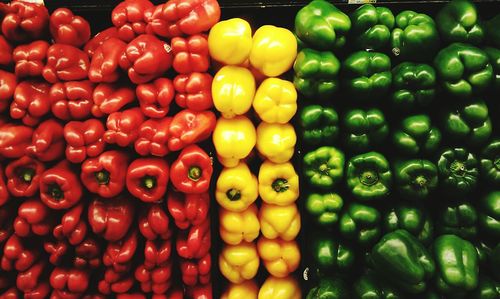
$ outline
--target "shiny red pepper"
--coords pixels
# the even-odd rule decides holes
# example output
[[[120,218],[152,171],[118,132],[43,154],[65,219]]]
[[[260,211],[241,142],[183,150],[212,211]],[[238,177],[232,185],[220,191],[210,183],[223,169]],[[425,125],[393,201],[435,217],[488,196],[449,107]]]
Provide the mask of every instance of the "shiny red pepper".
[[[169,220],[168,216],[166,212],[163,208],[161,203],[155,203],[147,206],[147,209],[143,210],[142,214],[140,216],[138,221],[139,225],[139,229],[142,235],[148,240],[155,240],[159,238],[165,240],[170,239],[172,232],[169,228]]]
[[[189,38],[178,37],[174,37],[171,41],[172,50],[174,57],[172,65],[175,71],[181,74],[188,74],[194,72],[207,72],[210,66],[210,58],[207,39],[205,35],[197,34],[187,37]]]
[[[211,75],[207,73],[197,73],[195,72],[190,74],[182,74],[175,77],[174,82],[174,87],[176,92],[175,101],[180,107],[187,108],[194,111],[200,111],[207,110],[213,107],[213,102],[211,88],[213,79]]]
[[[141,110],[145,116],[152,118],[162,118],[166,116],[170,108],[170,104],[174,98],[175,92],[173,84],[171,80],[166,78],[159,78],[150,83],[143,84],[137,85],[136,92],[137,98],[138,98]]]
[[[80,298],[82,294],[86,292],[89,287],[90,279],[90,272],[78,269],[68,269],[57,267],[52,270],[50,277],[50,284],[53,289],[51,298],[59,298],[63,299]]]
[[[31,197],[38,193],[40,180],[42,174],[45,170],[44,164],[28,156],[25,156],[13,161],[7,165],[5,172],[7,183],[7,187],[11,195],[18,197]]]
[[[132,261],[136,253],[138,243],[137,232],[135,229],[131,231],[123,238],[114,242],[110,242],[107,247],[103,255],[103,264],[107,267],[111,267],[115,271],[119,273],[128,272],[131,266]]]
[[[166,160],[159,158],[140,158],[133,161],[128,168],[126,178],[126,183],[128,191],[135,197],[145,202],[158,202],[165,194],[167,189],[169,178],[169,166]]]
[[[141,290],[145,293],[163,294],[167,292],[171,285],[172,266],[170,262],[168,264],[152,269],[147,269],[144,265],[140,265],[135,272],[135,276],[136,280],[140,282]]]
[[[13,49],[9,42],[6,40],[4,36],[0,35],[0,65],[2,65],[6,66],[11,64],[13,60],[13,56],[12,58],[13,53]]]
[[[22,272],[27,270],[33,266],[38,258],[39,253],[35,250],[26,248],[22,238],[13,233],[7,240],[3,248],[3,255],[1,258],[1,269],[8,271],[17,270],[15,271]]]
[[[144,267],[150,270],[156,267],[164,265],[168,263],[170,259],[172,250],[171,246],[172,246],[170,238],[169,240],[156,241],[158,240],[147,240],[145,244],[144,253]]]
[[[179,256],[186,259],[198,259],[204,257],[210,250],[211,245],[210,226],[210,219],[207,218],[204,222],[198,225],[193,225],[187,230],[180,231],[177,236],[176,245],[176,250]]]
[[[71,10],[64,8],[57,8],[51,15],[49,21],[49,27],[52,37],[57,44],[66,44],[78,47],[83,46],[90,38],[91,34],[90,25],[83,17],[74,15]]]
[[[208,218],[210,197],[208,193],[196,194],[184,194],[173,192],[169,192],[167,203],[168,209],[175,222],[177,227],[184,230],[193,225],[199,225],[205,221]]]
[[[209,253],[202,258],[198,260],[194,260],[180,259],[180,267],[182,278],[183,283],[188,286],[192,287],[198,284],[206,284],[210,282],[211,258]]]
[[[101,255],[100,248],[97,242],[94,239],[88,238],[81,243],[75,247],[75,257],[73,263],[74,267],[82,269],[85,268],[97,269],[101,264]]]
[[[31,77],[36,77],[41,76],[46,63],[48,47],[50,46],[48,42],[42,40],[38,40],[28,44],[19,46],[14,49],[13,55],[13,59],[15,63],[15,73],[18,78]]]
[[[59,81],[74,81],[86,79],[88,74],[89,64],[89,59],[87,54],[81,50],[73,46],[61,44],[53,44],[47,51],[47,63],[43,70],[42,74],[45,80],[51,83],[55,83]]]
[[[189,145],[201,142],[209,138],[215,127],[216,119],[215,114],[210,111],[206,111],[198,112],[185,109],[174,116],[170,125],[169,130],[170,136],[168,142],[168,146],[171,151],[177,151]]]
[[[118,294],[116,295],[116,299],[146,299],[146,296],[143,294],[137,293],[134,293],[130,294]],[[159,298],[152,297],[152,299],[157,299]]]
[[[8,201],[10,197],[9,191],[8,191],[6,182],[3,170],[3,168],[0,164],[0,207],[4,206]],[[1,242],[1,237],[0,239],[0,244]]]
[[[184,299],[184,297],[183,290],[182,290],[179,288],[171,288],[165,296],[161,297],[154,297],[151,299]]]
[[[10,287],[10,288],[4,291],[4,288],[0,288],[1,292],[0,290],[0,298],[5,299],[16,299],[20,298],[20,296],[19,292],[16,287]],[[13,284],[10,282],[6,282],[6,287]]]
[[[117,112],[125,106],[135,100],[135,93],[133,89],[128,86],[118,84],[104,83],[100,83],[94,90],[93,99],[94,105],[92,108],[92,114],[96,117],[103,117],[104,115],[108,115],[114,112]]]
[[[41,175],[40,182],[40,198],[42,202],[52,209],[58,210],[71,208],[79,202],[82,196],[82,186],[75,172],[71,169],[68,161],[64,160],[53,167],[47,170]]]
[[[143,156],[153,155],[154,156],[163,157],[169,153],[168,145],[169,133],[169,129],[172,118],[168,117],[160,119],[150,119],[144,122],[140,127],[138,131],[138,137],[135,142],[134,147],[137,153]]]
[[[129,43],[119,61],[120,67],[128,72],[128,76],[133,83],[138,84],[146,83],[159,77],[170,69],[172,61],[171,47],[165,42],[160,40],[153,35],[145,34],[140,35]]]
[[[6,71],[0,70],[0,112],[4,111],[8,108],[12,101],[17,84],[17,80],[15,75]]]
[[[138,130],[142,123],[144,122],[145,118],[140,109],[141,108],[133,108],[126,110],[113,113],[108,116],[106,124],[107,130],[104,134],[104,139],[106,143],[111,144],[116,144],[121,147],[125,147],[134,143],[138,137]]]
[[[207,31],[215,25],[219,21],[221,13],[220,7],[217,0],[170,0],[163,6],[162,17],[167,23],[168,37],[173,37],[185,35],[193,35]]]
[[[164,20],[162,15],[163,13],[163,8],[164,4],[158,4],[157,6],[147,9],[144,14],[144,17],[147,24],[146,27],[146,33],[149,34],[157,35],[161,37],[168,37],[169,32],[168,29],[168,23]]]
[[[14,1],[9,4],[8,12],[3,19],[1,26],[3,35],[9,40],[18,43],[24,43],[33,40],[42,39],[46,35],[48,30],[49,16],[48,12],[45,6],[24,1]]]
[[[118,4],[113,10],[111,14],[112,23],[118,30],[118,34],[119,38],[127,42],[129,42],[137,36],[146,32],[146,23],[144,15],[146,11],[154,6],[149,0],[125,0]]]
[[[84,52],[88,54],[89,57],[92,57],[94,54],[96,49],[103,43],[107,40],[113,37],[118,37],[118,32],[117,28],[113,26],[106,29],[98,33],[84,45]]]
[[[22,125],[18,125],[11,123],[7,123],[0,126],[0,156],[7,158],[19,158],[25,155],[26,148],[31,144],[33,132],[33,129],[30,127]]]
[[[33,198],[24,201],[18,208],[18,212],[13,224],[15,233],[21,237],[27,237],[31,235],[45,236],[49,234],[54,226],[54,220],[51,214],[51,210],[38,199]]]
[[[66,124],[63,131],[65,140],[67,144],[65,153],[68,160],[73,163],[80,163],[89,157],[96,157],[104,151],[105,145],[103,138],[104,130],[105,132],[104,126],[98,119],[90,119],[82,122],[76,121],[72,121]]]
[[[61,223],[56,226],[53,231],[54,237],[59,240],[63,240],[67,239],[71,245],[75,246],[81,243],[85,238],[87,234],[87,225],[83,214],[84,212],[84,207],[83,203],[79,203],[79,204],[73,207],[62,216]]]
[[[78,81],[62,82],[56,83],[51,87],[50,92],[51,109],[54,116],[62,120],[79,120],[88,119],[91,115],[91,110],[93,106],[93,98],[94,84],[87,80],[82,81]]]
[[[53,265],[60,265],[67,254],[68,252],[68,243],[64,241],[55,241],[57,242],[49,241],[45,241],[43,245],[45,251],[49,256],[49,262]]]
[[[212,299],[212,285],[213,284],[210,283],[206,284],[201,284],[187,289],[187,294],[188,298],[203,299]]]
[[[42,299],[47,297],[50,291],[49,285],[46,281],[42,280],[45,276],[45,272],[47,267],[46,262],[40,261],[35,264],[24,272],[18,274],[16,281],[16,285],[19,290],[24,293],[24,298],[37,298]]]
[[[99,282],[98,287],[99,292],[106,295],[110,295],[112,293],[116,294],[120,294],[128,292],[132,287],[135,281],[131,273],[119,273],[115,272],[112,268],[108,268],[105,272],[104,279]]]
[[[60,123],[53,119],[48,119],[39,124],[39,125],[34,131],[32,137],[32,144],[26,148],[26,152],[40,161],[47,162],[57,160],[64,156],[64,152],[66,144],[63,135],[63,127]]]
[[[50,100],[49,95],[50,85],[42,81],[22,81],[17,86],[14,93],[14,99],[10,107],[10,116],[15,119],[21,119],[24,124],[30,126],[35,126],[39,123],[40,119],[50,112]]]
[[[111,37],[102,43],[95,51],[94,55],[92,56],[88,76],[91,81],[96,83],[105,82],[110,83],[118,81],[120,75],[119,60],[127,44],[118,38]]]
[[[179,191],[185,193],[194,193],[198,194],[207,192],[210,186],[211,177],[213,172],[212,160],[205,151],[196,145],[189,145],[181,151],[178,157],[172,165],[170,170],[171,180],[174,187]]]
[[[95,234],[102,236],[105,240],[113,242],[120,240],[126,235],[134,219],[134,207],[131,201],[125,197],[119,197],[111,199],[106,199],[96,198],[89,204],[88,211],[88,222]]]

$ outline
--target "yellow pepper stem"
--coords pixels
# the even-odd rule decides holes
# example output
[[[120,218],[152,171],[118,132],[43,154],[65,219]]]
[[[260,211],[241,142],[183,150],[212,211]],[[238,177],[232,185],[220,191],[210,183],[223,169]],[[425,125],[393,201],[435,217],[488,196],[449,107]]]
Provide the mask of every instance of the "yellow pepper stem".
[[[279,179],[274,180],[272,184],[272,187],[276,192],[281,193],[282,193],[288,190],[290,186],[287,180],[282,178],[277,178]]]
[[[230,201],[236,201],[241,199],[241,191],[233,188],[232,188],[226,192],[226,195]]]

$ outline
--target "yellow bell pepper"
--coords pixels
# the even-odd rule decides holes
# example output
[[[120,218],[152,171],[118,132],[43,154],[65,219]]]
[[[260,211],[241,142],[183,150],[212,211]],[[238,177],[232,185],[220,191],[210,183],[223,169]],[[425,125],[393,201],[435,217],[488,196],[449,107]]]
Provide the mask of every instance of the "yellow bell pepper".
[[[256,131],[252,122],[246,116],[238,116],[231,119],[227,119],[222,117],[218,119],[212,137],[219,161],[226,167],[235,167],[240,161],[240,160],[245,158],[249,155],[256,143]]]
[[[248,59],[252,46],[252,31],[249,23],[243,19],[237,18],[234,18],[222,21],[213,26],[209,33],[208,40],[209,51],[212,58],[227,65],[238,65],[243,63]]]
[[[260,167],[258,178],[259,186],[259,194],[263,201],[267,203],[279,205],[288,205],[296,201],[299,196],[299,178],[291,162],[279,164],[266,160]]]
[[[257,248],[259,255],[262,260],[267,271],[273,276],[283,278],[294,272],[299,267],[301,256],[299,247],[295,241],[285,241],[281,239],[275,239],[273,240],[261,237],[257,243]]]
[[[262,120],[268,123],[277,123],[284,124],[290,121],[297,111],[297,92],[292,82],[276,78],[268,78],[262,82],[256,92],[253,104],[253,108]]]
[[[238,115],[242,115],[249,111],[251,107],[255,93],[255,79],[251,72],[245,68],[237,66],[224,66],[216,74],[213,80],[212,87],[212,96],[215,108],[220,111],[223,117],[228,118],[232,118]]]
[[[277,77],[284,73],[290,69],[297,55],[297,40],[293,33],[287,29],[270,25],[266,25],[259,28],[255,33],[253,37],[253,42],[250,54],[250,63],[263,74],[269,77]]]
[[[258,210],[256,205],[252,204],[245,210],[241,212],[233,212],[222,208],[219,210],[220,232],[220,236],[225,243],[232,245],[236,245],[242,242],[242,241],[251,242],[257,238],[260,232],[260,225],[258,217]]]
[[[258,197],[258,182],[256,176],[252,174],[246,163],[239,163],[236,167],[228,168],[224,168],[219,175],[216,185],[216,192],[215,197],[220,206],[230,211],[237,212],[241,212],[247,209]]]
[[[234,283],[240,283],[254,278],[258,271],[260,262],[255,244],[250,242],[243,242],[237,245],[225,245],[219,256],[219,268],[223,276],[231,282]]]
[[[296,204],[292,204],[285,206],[281,206],[263,203],[259,211],[259,217],[262,235],[269,239],[273,239],[280,238],[287,241],[295,239],[299,232],[301,227],[301,219]]]
[[[254,280],[249,280],[239,284],[230,283],[226,290],[222,295],[221,299],[257,299],[259,289]]]
[[[294,153],[294,148],[297,139],[295,131],[291,124],[271,124],[263,122],[257,127],[257,148],[260,154],[274,163],[283,163],[289,161],[292,157]]]
[[[266,280],[260,289],[258,296],[258,299],[301,299],[301,289],[299,283],[291,276],[284,278],[279,278],[271,276],[266,279]]]

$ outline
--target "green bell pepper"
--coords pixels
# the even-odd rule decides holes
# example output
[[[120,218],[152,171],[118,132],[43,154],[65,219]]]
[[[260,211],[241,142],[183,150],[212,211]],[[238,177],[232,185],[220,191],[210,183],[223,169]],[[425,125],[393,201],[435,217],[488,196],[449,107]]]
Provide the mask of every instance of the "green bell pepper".
[[[342,215],[339,224],[339,229],[342,236],[350,240],[354,241],[358,244],[364,246],[369,246],[377,241],[381,234],[381,215],[378,210],[370,206],[357,203],[351,203]]]
[[[435,239],[433,246],[433,253],[436,266],[436,287],[438,291],[445,294],[458,295],[475,289],[478,284],[478,257],[477,252],[472,243],[454,235],[443,235]]]
[[[462,143],[464,142],[472,147],[480,145],[487,141],[492,132],[492,126],[487,105],[482,101],[476,101],[467,104],[459,105],[448,112],[445,117],[443,130],[450,139]]]
[[[335,147],[327,146],[323,146],[306,154],[303,159],[303,172],[306,179],[311,186],[326,190],[333,188],[335,184],[342,180],[345,162],[344,153]]]
[[[418,200],[426,199],[438,186],[438,173],[437,168],[430,160],[416,159],[396,162],[394,166],[394,175],[396,186],[403,199]]]
[[[353,298],[360,299],[397,299],[404,298],[400,292],[395,288],[385,282],[381,280],[379,276],[371,270],[367,270],[353,285]]]
[[[485,47],[483,50],[487,55],[492,66],[493,70],[493,81],[492,85],[495,91],[498,92],[500,91],[500,49],[491,47]]]
[[[401,109],[405,111],[411,111],[418,107],[427,107],[435,98],[436,74],[433,68],[427,64],[417,64],[409,62],[403,62],[392,69],[393,81],[393,92],[391,98],[392,102],[397,109]]]
[[[481,92],[489,87],[493,79],[493,68],[489,61],[488,55],[482,50],[476,47],[467,44],[459,43],[453,43],[439,52],[434,59],[434,66],[444,90],[453,96],[463,99],[469,98],[473,95]]]
[[[478,286],[472,293],[470,297],[470,299],[496,299],[500,298],[500,282],[498,282],[484,275],[480,275],[479,279]]]
[[[443,40],[448,43],[457,42],[461,42],[473,44],[481,44],[485,34],[483,26],[480,21],[476,7],[470,0],[453,0],[441,9],[436,16],[436,21],[439,32]]]
[[[497,14],[496,16],[489,20],[485,22],[486,40],[489,43],[498,48],[500,48],[500,33],[498,29],[500,28],[500,14]]]
[[[346,42],[346,36],[351,27],[351,21],[347,15],[327,1],[321,0],[314,0],[297,12],[295,19],[295,32],[298,38],[304,43],[313,48],[321,50],[330,50],[336,48],[341,48]]]
[[[351,33],[353,41],[358,49],[367,50],[383,50],[388,46],[390,39],[392,30],[395,24],[395,19],[391,10],[385,7],[378,6],[376,7],[371,4],[364,4],[356,9],[356,10],[349,15],[352,23]]]
[[[476,187],[479,176],[478,161],[475,155],[464,148],[456,148],[452,149],[446,149],[441,155],[437,163],[440,181],[440,185],[448,191],[458,195],[471,192]]]
[[[322,52],[307,48],[305,48],[299,52],[293,67],[295,73],[294,80],[294,84],[296,88],[300,93],[309,98],[313,98],[326,99],[331,97],[338,89],[339,85],[338,80],[338,76],[341,64],[335,55],[331,52]]]
[[[354,250],[349,246],[343,243],[333,239],[331,234],[323,233],[318,233],[313,235],[313,239],[311,240],[309,249],[312,260],[312,268],[323,274],[334,271],[349,272],[353,267],[356,260]]]
[[[339,118],[337,113],[333,108],[319,105],[308,105],[301,110],[300,117],[300,124],[302,131],[302,138],[303,142],[309,145],[325,145],[332,144],[337,139],[339,132]]]
[[[320,279],[318,283],[312,288],[309,291],[305,299],[349,299],[350,297],[348,291],[347,285],[341,278],[335,277],[325,277]]]
[[[425,210],[416,206],[407,204],[400,204],[390,208],[385,215],[383,221],[383,225],[385,233],[395,231],[399,229],[404,229],[414,236],[421,242],[427,245],[432,241],[433,236],[434,226],[431,217],[427,214]]]
[[[343,206],[343,199],[338,194],[331,192],[322,194],[318,193],[309,193],[307,196],[305,205],[306,211],[311,217],[314,221],[314,222],[320,226],[329,228],[338,222],[340,212]]]
[[[439,234],[453,234],[465,239],[470,240],[474,239],[477,236],[478,216],[476,209],[470,204],[464,201],[459,201],[450,203],[443,207],[439,213],[438,212],[437,230]]]
[[[352,157],[349,161],[347,167],[347,187],[352,192],[353,196],[359,200],[366,201],[378,199],[386,197],[390,192],[392,181],[392,175],[389,163],[383,155],[377,152],[369,152],[367,153]]]
[[[491,236],[497,240],[500,238],[500,191],[492,191],[485,196],[480,199],[479,206],[479,213],[478,222],[481,229],[485,234]]]
[[[481,153],[480,164],[481,175],[483,179],[494,187],[499,188],[500,186],[500,138],[495,138],[485,147]]]
[[[434,20],[428,15],[409,10],[405,10],[397,15],[395,21],[395,28],[392,32],[391,37],[391,45],[393,54],[400,57],[405,60],[418,61],[424,61],[434,56],[439,46],[439,35]]]
[[[379,242],[372,248],[370,259],[376,272],[402,289],[411,293],[421,293],[425,291],[427,287],[427,281],[431,278],[434,273],[435,267],[431,254],[427,251],[424,245],[418,241],[415,237],[405,230],[397,230],[383,236]]]
[[[386,95],[390,88],[392,83],[391,62],[390,58],[386,55],[382,53],[374,52],[359,51],[353,53],[344,60],[342,66],[343,85],[347,93],[356,100],[370,101],[382,98]]]
[[[393,135],[393,143],[398,152],[406,156],[427,155],[433,154],[439,147],[442,138],[439,129],[432,125],[430,117],[424,114],[410,116],[402,120],[400,128],[395,131]]]
[[[345,145],[349,150],[357,152],[365,152],[383,143],[389,134],[389,129],[383,113],[381,110],[375,108],[370,110],[355,109],[347,111],[344,117],[343,125],[343,129],[345,133]]]

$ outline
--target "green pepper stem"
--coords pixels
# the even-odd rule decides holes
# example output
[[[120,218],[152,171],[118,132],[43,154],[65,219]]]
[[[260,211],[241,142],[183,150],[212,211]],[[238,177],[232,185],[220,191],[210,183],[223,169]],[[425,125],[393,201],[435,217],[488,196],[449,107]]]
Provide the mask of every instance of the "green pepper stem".
[[[361,174],[359,178],[360,182],[364,185],[369,186],[371,186],[377,183],[379,178],[377,173],[370,170],[369,170],[362,173]]]
[[[101,171],[95,173],[95,177],[99,184],[100,185],[105,185],[109,184],[110,177],[109,176],[109,172],[105,170],[101,170]]]
[[[494,164],[495,168],[500,171],[500,158],[496,158],[498,159],[495,159]]]
[[[60,186],[53,184],[55,185],[50,185],[48,190],[52,198],[59,200],[63,198],[64,197],[64,193],[63,192],[60,188]]]
[[[31,183],[32,180],[35,174],[35,170],[31,168],[25,168],[27,169],[23,169],[21,172],[20,178],[26,183]]]
[[[231,188],[226,192],[226,196],[228,197],[230,201],[236,201],[241,199],[241,191],[233,188]]]
[[[272,188],[278,193],[282,193],[288,190],[290,186],[289,185],[287,180],[282,178],[277,178],[279,179],[274,180],[272,184]]]
[[[202,174],[202,171],[200,167],[196,166],[193,166],[189,168],[188,173],[188,178],[196,182],[197,181],[201,178]]]
[[[418,176],[415,180],[416,185],[422,188],[426,186],[427,182],[427,178],[424,176]]]
[[[464,176],[466,168],[465,167],[464,163],[461,161],[456,160],[452,162],[450,166],[450,170],[454,176]]]
[[[156,178],[151,176],[146,176],[143,178],[142,185],[147,189],[153,189],[156,185]]]

